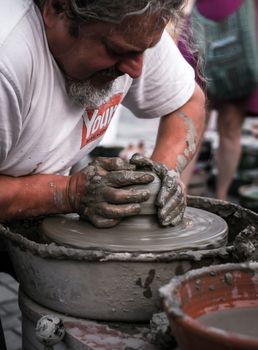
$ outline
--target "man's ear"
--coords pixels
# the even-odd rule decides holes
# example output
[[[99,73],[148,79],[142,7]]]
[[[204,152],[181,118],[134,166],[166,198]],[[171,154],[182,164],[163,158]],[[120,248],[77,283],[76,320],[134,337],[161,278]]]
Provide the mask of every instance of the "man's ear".
[[[42,16],[44,20],[45,25],[49,28],[53,28],[56,24],[58,19],[59,20],[62,19],[65,15],[64,10],[63,12],[62,0],[46,0],[46,1],[42,9]]]

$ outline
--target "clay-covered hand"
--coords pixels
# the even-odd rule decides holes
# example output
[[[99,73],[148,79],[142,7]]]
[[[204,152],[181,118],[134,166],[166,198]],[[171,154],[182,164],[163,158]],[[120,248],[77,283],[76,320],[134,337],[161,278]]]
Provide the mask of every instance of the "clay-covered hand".
[[[160,178],[161,182],[161,187],[156,199],[156,203],[155,203],[158,208],[158,215],[159,221],[162,226],[167,226],[171,225],[175,226],[181,222],[183,218],[186,206],[186,197],[184,185],[180,179],[179,173],[175,170],[170,170],[163,164],[154,161],[140,154],[134,154],[130,160],[130,163],[136,166],[137,169],[145,170],[148,169],[152,171]]]
[[[71,176],[69,185],[68,194],[72,209],[79,214],[81,218],[92,222],[97,227],[111,227],[116,225],[122,218],[138,214],[140,211],[140,203],[148,199],[150,195],[149,191],[135,188],[130,189],[126,189],[127,185],[147,184],[153,181],[154,177],[150,174],[140,171],[135,171],[136,167],[128,162],[116,157],[110,158],[98,157],[84,169],[78,173]]]

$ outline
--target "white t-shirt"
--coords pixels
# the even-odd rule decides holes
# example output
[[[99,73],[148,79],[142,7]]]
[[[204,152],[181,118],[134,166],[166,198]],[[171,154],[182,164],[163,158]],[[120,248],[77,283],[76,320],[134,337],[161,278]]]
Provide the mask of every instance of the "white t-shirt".
[[[174,111],[188,101],[194,90],[194,73],[192,69],[183,58],[167,33],[163,35],[161,40],[155,48],[149,49],[145,52],[143,72],[140,78],[133,80],[127,75],[118,78],[113,86],[112,95],[98,110],[92,111],[84,110],[68,98],[65,88],[65,84],[62,74],[49,50],[40,13],[32,0],[1,0],[0,23],[0,173],[13,176],[19,176],[40,173],[68,174],[70,168],[92,150],[101,141],[118,105],[122,102],[140,118],[149,118],[160,117]]]

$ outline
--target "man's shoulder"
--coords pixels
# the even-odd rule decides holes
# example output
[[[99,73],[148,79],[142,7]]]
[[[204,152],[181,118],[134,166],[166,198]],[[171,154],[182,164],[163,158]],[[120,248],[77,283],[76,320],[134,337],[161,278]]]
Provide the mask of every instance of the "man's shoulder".
[[[33,5],[33,1],[31,0],[1,0],[0,23],[0,46],[3,45],[3,44],[13,30],[26,14]]]
[[[38,57],[40,56],[43,37],[40,19],[35,6],[33,0],[1,0],[0,23],[0,73],[17,89],[21,91],[25,91],[31,81],[32,71],[37,69],[40,65]]]

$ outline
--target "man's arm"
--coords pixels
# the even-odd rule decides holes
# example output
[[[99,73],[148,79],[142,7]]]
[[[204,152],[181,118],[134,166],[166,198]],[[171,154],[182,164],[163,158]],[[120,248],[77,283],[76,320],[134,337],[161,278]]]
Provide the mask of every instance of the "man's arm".
[[[193,95],[181,108],[161,119],[160,125],[155,148],[151,160],[139,154],[133,155],[131,162],[139,167],[143,166],[147,166],[155,172],[159,177],[161,181],[161,187],[156,199],[157,213],[161,226],[177,225],[183,220],[186,204],[186,196],[183,183],[180,178],[180,174],[196,152],[197,146],[200,141],[204,126],[205,112],[205,99],[202,90],[196,85]]]
[[[140,203],[148,199],[150,194],[149,192],[143,189],[136,190],[132,188],[127,189],[129,185],[146,184],[153,181],[153,176],[144,172],[135,171],[135,167],[119,158],[102,158],[97,158],[81,171],[71,176],[47,175],[43,175],[39,174],[20,177],[15,177],[0,175],[0,222],[7,222],[13,219],[21,219],[40,215],[55,214],[63,214],[71,212],[76,212],[80,214],[81,218],[91,221],[96,227],[111,227],[119,223],[120,220],[125,217],[138,214],[141,210]]]
[[[14,219],[20,219],[32,216],[36,216],[45,214],[66,213],[71,212],[71,208],[66,191],[68,187],[69,177],[56,175],[32,175],[20,177],[15,177],[0,175],[0,222],[5,222]]]
[[[200,142],[204,127],[205,117],[205,99],[204,94],[199,86],[196,84],[194,92],[191,98],[179,109],[168,115],[161,118],[161,120],[158,133],[155,147],[151,159],[164,164],[170,169],[176,169],[180,174],[192,158],[197,148],[198,143]]]

